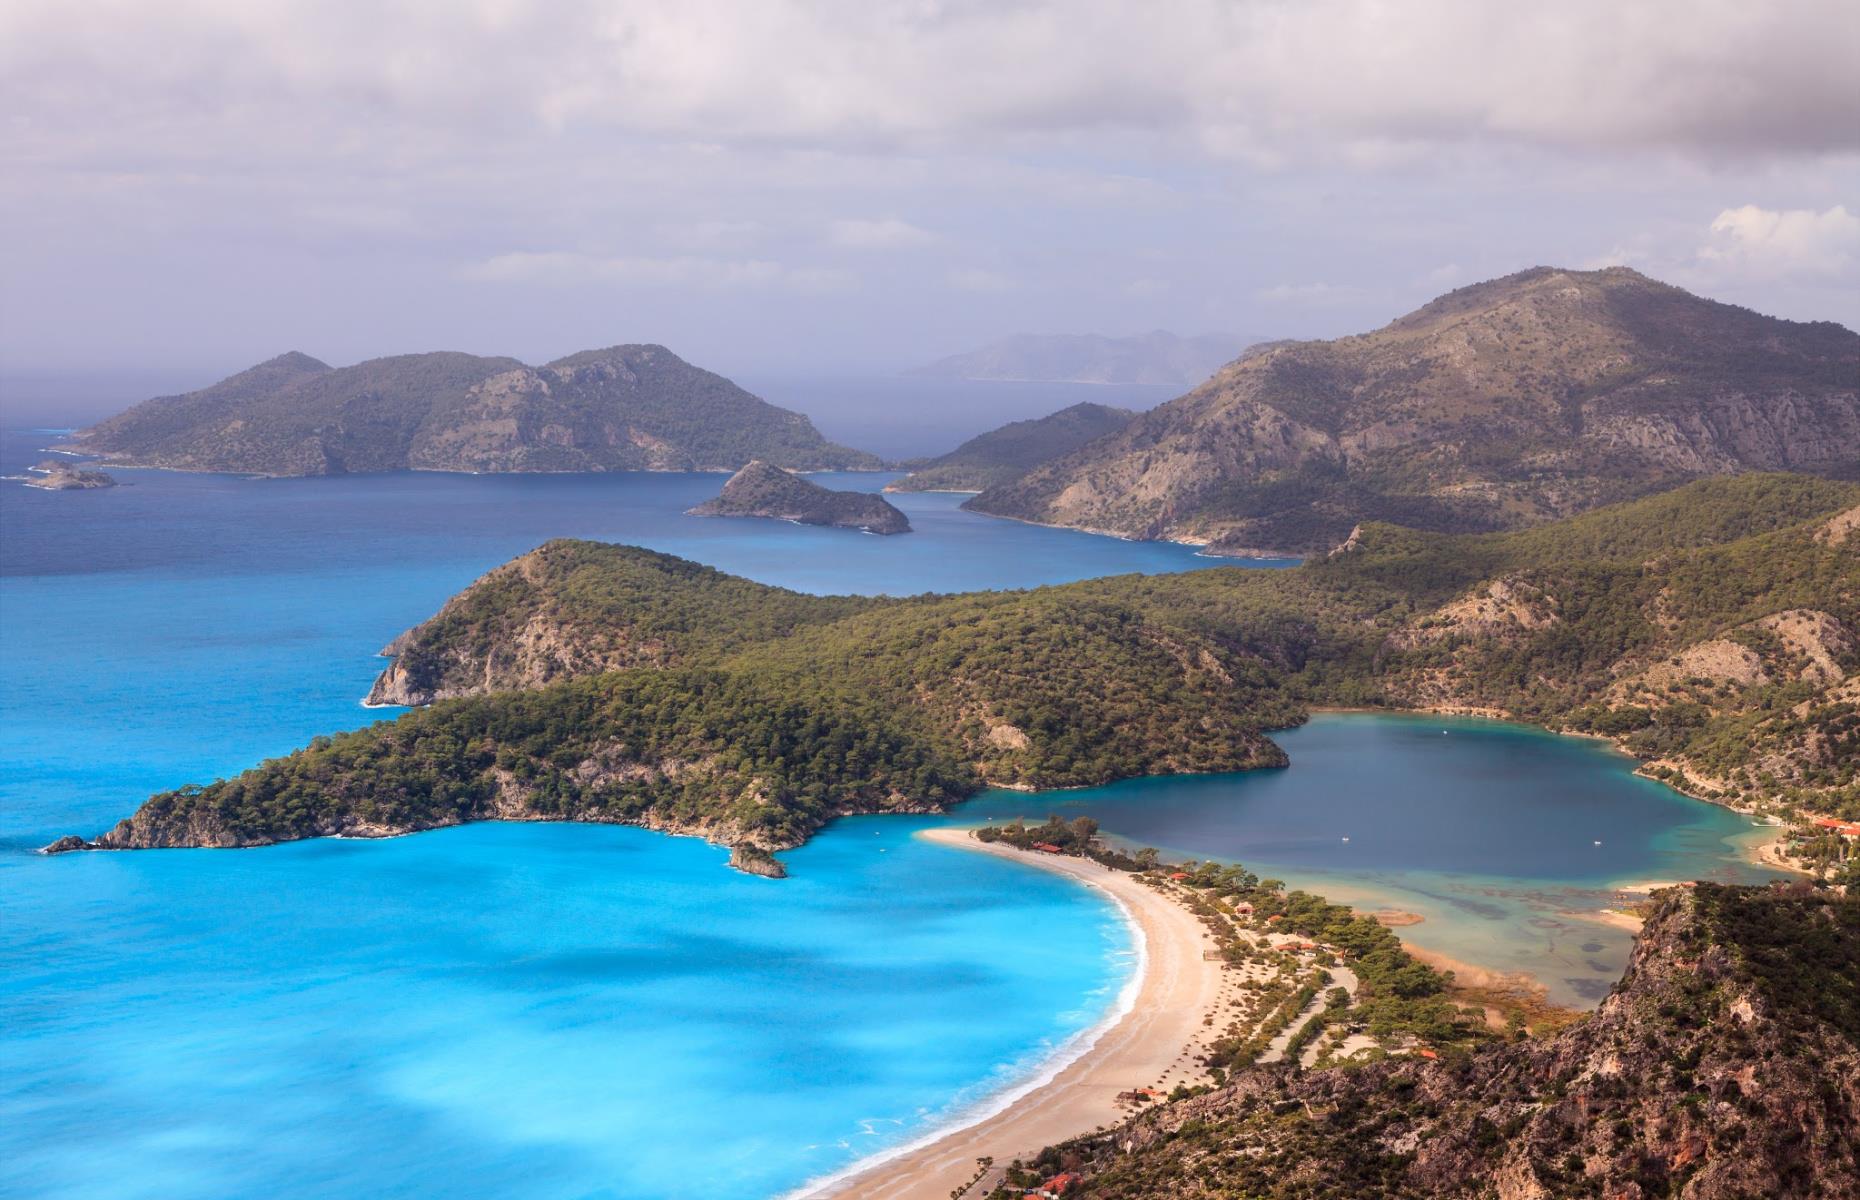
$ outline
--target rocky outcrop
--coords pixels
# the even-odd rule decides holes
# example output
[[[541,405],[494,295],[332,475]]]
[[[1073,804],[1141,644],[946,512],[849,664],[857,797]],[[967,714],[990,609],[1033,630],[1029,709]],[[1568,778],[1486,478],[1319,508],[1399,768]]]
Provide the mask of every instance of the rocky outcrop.
[[[1586,272],[1541,268],[1453,292],[1373,333],[1326,342],[1285,342],[1259,347],[1194,391],[1137,418],[1125,429],[986,491],[968,504],[978,511],[1135,537],[1194,541],[1219,554],[1263,547],[1299,554],[1324,552],[1362,520],[1376,519],[1429,530],[1476,531],[1540,523],[1703,476],[1770,469],[1845,474],[1860,457],[1860,336],[1831,323],[1794,324],[1699,298],[1622,268]]]
[[[773,879],[781,879],[787,876],[785,866],[771,854],[754,847],[739,845],[732,849],[728,865],[732,868],[746,873]]]
[[[118,486],[118,481],[106,472],[80,467],[68,461],[49,459],[30,469],[30,474],[23,478],[28,487],[49,491],[96,490]]]
[[[1860,900],[1810,888],[1732,888],[1703,884],[1661,892],[1624,977],[1592,1017],[1549,1039],[1508,1043],[1427,1060],[1398,1058],[1359,1068],[1249,1070],[1218,1091],[1177,1102],[1046,1153],[1085,1173],[1087,1194],[1124,1200],[1233,1195],[1333,1195],[1452,1200],[1572,1197],[1821,1200],[1860,1194]]]
[[[741,469],[727,482],[719,496],[689,510],[690,515],[765,518],[889,535],[910,532],[910,523],[903,513],[878,494],[826,489],[767,462],[753,461]]]
[[[284,355],[195,393],[153,399],[77,434],[71,446],[115,461],[175,469],[277,475],[315,475],[408,469],[480,472],[575,472],[633,470],[733,470],[755,457],[795,469],[877,469],[878,458],[826,442],[805,416],[767,404],[724,378],[685,362],[661,345],[625,345],[584,352],[535,368],[511,359],[448,353],[396,356],[337,369],[298,353]]]

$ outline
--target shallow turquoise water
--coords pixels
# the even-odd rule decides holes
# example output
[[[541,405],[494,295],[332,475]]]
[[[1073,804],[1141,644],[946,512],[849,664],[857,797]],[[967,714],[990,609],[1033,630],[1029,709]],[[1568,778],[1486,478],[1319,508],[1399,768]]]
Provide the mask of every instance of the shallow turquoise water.
[[[249,851],[42,857],[31,852],[59,833],[105,829],[153,790],[233,772],[317,734],[380,719],[358,705],[380,663],[372,651],[484,571],[556,534],[634,541],[798,589],[869,592],[1048,583],[1118,571],[1210,566],[1181,547],[1128,543],[961,514],[956,496],[902,497],[920,531],[902,539],[681,514],[720,485],[720,476],[490,477],[410,475],[284,482],[122,471],[125,488],[51,495],[0,482],[0,1195],[27,1197],[774,1195],[910,1136],[1017,1078],[1102,1014],[1129,969],[1127,932],[1099,897],[1028,869],[911,841],[917,821],[845,822],[790,858],[794,877],[781,885],[727,871],[716,848],[628,829],[489,825],[379,843],[321,842]],[[49,438],[27,434],[0,441],[0,471],[19,471]],[[885,476],[834,481],[877,488]]]
[[[41,857],[30,852],[56,835],[101,830],[154,790],[235,771],[321,733],[377,719],[357,704],[381,662],[371,652],[485,570],[553,535],[647,544],[773,583],[819,591],[905,592],[1046,583],[1125,571],[1212,566],[1182,547],[1117,541],[970,516],[949,496],[899,497],[920,532],[898,539],[680,514],[720,485],[718,476],[486,477],[411,475],[278,482],[123,471],[127,488],[56,496],[0,483],[0,1168],[0,1194],[40,1197],[333,1196],[635,1197],[776,1194],[916,1133],[1017,1078],[1104,1011],[1129,969],[1127,934],[1098,897],[1022,867],[911,841],[928,818],[849,819],[788,857],[795,876],[780,885],[728,872],[716,848],[621,828],[486,825],[384,842],[319,842],[256,850]],[[1012,802],[1040,809],[1102,802],[1108,828],[1188,854],[1237,856],[1340,891],[1389,881],[1444,896],[1420,932],[1501,940],[1539,916],[1555,889],[1594,890],[1588,860],[1500,861],[1477,839],[1444,841],[1418,874],[1394,869],[1415,846],[1392,843],[1366,862],[1322,855],[1341,766],[1364,773],[1359,792],[1410,798],[1450,785],[1465,809],[1406,813],[1414,831],[1481,810],[1503,821],[1556,812],[1555,789],[1526,797],[1512,783],[1570,779],[1563,758],[1487,754],[1472,728],[1447,755],[1418,756],[1382,735],[1400,724],[1328,717],[1284,736],[1299,768],[1237,779],[1156,781]],[[1605,790],[1609,871],[1655,874],[1679,850],[1701,865],[1729,861],[1715,811],[1638,781],[1612,761],[1580,777]],[[1246,812],[1256,831],[1308,811],[1268,842],[1220,843],[1229,813]],[[34,462],[43,434],[0,439],[0,472]],[[1595,926],[1600,980],[1622,940]],[[1512,892],[1475,920],[1480,888]]]
[[[924,1128],[1021,1073],[1099,1015],[1129,967],[1126,934],[1091,895],[1039,871],[913,841],[917,820],[858,821],[792,855],[793,877],[779,884],[727,871],[720,850],[627,828],[488,824],[387,842],[309,842],[258,851],[96,855],[8,872],[9,922],[0,1172],[19,1196],[652,1196],[776,1194]]]

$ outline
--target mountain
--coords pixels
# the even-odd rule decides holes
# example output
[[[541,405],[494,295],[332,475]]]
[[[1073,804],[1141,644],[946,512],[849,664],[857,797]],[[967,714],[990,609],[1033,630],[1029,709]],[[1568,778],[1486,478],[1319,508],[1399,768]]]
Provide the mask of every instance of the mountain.
[[[627,345],[575,354],[540,367],[458,353],[434,353],[381,358],[338,369],[299,353],[287,353],[197,392],[149,400],[75,435],[72,448],[133,465],[271,475],[319,475],[413,469],[478,472],[736,469],[754,457],[795,469],[877,469],[877,458],[826,442],[805,416],[770,405],[715,374],[690,365],[660,345]]]
[[[1143,774],[1232,771],[1286,762],[1266,731],[1299,723],[1312,705],[1474,710],[1612,739],[1653,774],[1702,797],[1787,819],[1860,814],[1860,485],[1786,474],[1714,479],[1523,532],[1458,536],[1366,524],[1333,553],[1290,570],[1216,569],[1161,576],[1130,575],[1025,591],[891,598],[811,597],[742,580],[659,553],[587,542],[553,542],[487,575],[390,647],[376,702],[437,701],[396,720],[332,737],[225,781],[163,793],[93,843],[73,836],[58,848],[253,844],[331,834],[378,836],[483,819],[564,819],[645,824],[768,852],[800,844],[836,814],[938,809],[989,784],[1045,788],[1092,785]],[[1860,876],[1839,838],[1804,836],[1805,858]]]
[[[1121,534],[1205,543],[1217,552],[1318,552],[1333,545],[1361,520],[1382,520],[1442,531],[1488,530],[1532,525],[1704,476],[1754,470],[1792,470],[1860,477],[1860,336],[1833,323],[1791,323],[1697,297],[1624,268],[1585,272],[1538,268],[1453,292],[1375,332],[1328,342],[1282,342],[1257,347],[1202,386],[1141,416],[1124,429],[970,500],[974,511]]]
[[[1063,1169],[1079,1173],[1079,1192],[1103,1200],[1173,1200],[1180,1197],[1381,1197],[1390,1200],[1550,1200],[1563,1197],[1821,1200],[1860,1194],[1860,898],[1809,887],[1732,887],[1704,883],[1659,892],[1623,978],[1593,1016],[1553,1036],[1440,1051],[1436,1058],[1392,1057],[1360,1067],[1245,1069],[1220,1088],[1168,1102],[1118,1125],[1045,1150],[1028,1164],[1027,1179]]]
[[[1219,334],[1185,338],[1159,329],[1146,334],[1127,337],[1056,334],[1023,334],[1011,336],[970,352],[947,357],[913,370],[912,375],[950,379],[1190,386],[1201,381],[1242,352],[1248,340]]]
[[[874,534],[900,534],[912,531],[906,516],[882,497],[873,493],[827,489],[762,460],[752,461],[730,478],[718,496],[687,511],[690,515],[770,518],[806,524],[855,529]]]
[[[887,487],[894,491],[979,491],[1017,478],[1038,465],[1071,452],[1093,440],[1124,427],[1137,415],[1134,411],[1084,401],[1041,418],[1014,422],[970,439],[946,455],[904,463],[911,473]]]

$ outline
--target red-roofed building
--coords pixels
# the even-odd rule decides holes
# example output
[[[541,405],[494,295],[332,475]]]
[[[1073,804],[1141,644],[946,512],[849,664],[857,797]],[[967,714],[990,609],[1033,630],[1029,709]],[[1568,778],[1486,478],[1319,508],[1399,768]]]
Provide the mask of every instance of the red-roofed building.
[[[1071,1194],[1073,1190],[1082,1180],[1082,1176],[1072,1172],[1065,1172],[1047,1180],[1026,1194],[1053,1200]]]
[[[1813,823],[1816,827],[1828,830],[1846,838],[1860,838],[1860,824],[1850,823],[1831,818],[1817,818]]]
[[[1189,878],[1188,874],[1183,872],[1175,872],[1170,875],[1171,880],[1178,881],[1184,880]]]
[[[1058,846],[1050,843],[1042,842],[1034,844],[1033,849],[1040,851],[1055,854],[1060,854],[1064,851]]]

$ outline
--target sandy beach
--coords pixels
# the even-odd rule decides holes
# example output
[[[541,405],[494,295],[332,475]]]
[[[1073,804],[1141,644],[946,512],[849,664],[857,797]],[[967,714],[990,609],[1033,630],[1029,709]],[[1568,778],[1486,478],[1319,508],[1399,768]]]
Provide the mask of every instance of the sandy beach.
[[[1012,1159],[1123,1118],[1116,1094],[1138,1087],[1168,1087],[1197,1074],[1185,1049],[1193,1042],[1204,1043],[1213,1031],[1203,1024],[1222,999],[1238,993],[1220,962],[1204,958],[1215,942],[1184,907],[1131,876],[1085,859],[1028,853],[976,841],[963,830],[935,829],[917,835],[947,845],[1002,856],[1022,864],[1071,876],[1112,896],[1134,924],[1143,941],[1143,972],[1132,1008],[1099,1031],[1090,1047],[1051,1079],[1008,1105],[1002,1112],[871,1165],[860,1173],[804,1193],[809,1198],[883,1197],[887,1200],[942,1200],[975,1177],[978,1157],[991,1156],[998,1164],[991,1178]]]

